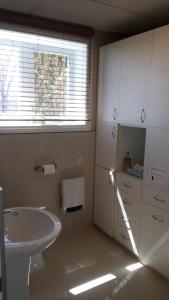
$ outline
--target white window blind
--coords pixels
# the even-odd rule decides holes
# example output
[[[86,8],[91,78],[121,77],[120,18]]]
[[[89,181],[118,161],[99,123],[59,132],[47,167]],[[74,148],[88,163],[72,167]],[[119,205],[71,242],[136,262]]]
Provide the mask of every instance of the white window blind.
[[[0,29],[0,127],[31,127],[74,126],[80,126],[84,127],[90,125],[91,117],[90,76],[90,40],[79,40],[69,39],[65,36],[59,37],[53,37],[36,34],[13,31]]]

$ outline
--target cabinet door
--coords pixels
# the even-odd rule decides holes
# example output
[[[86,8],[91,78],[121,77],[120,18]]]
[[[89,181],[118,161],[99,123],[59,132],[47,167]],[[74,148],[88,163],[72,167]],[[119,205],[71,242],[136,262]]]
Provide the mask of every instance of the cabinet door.
[[[158,128],[149,127],[148,129],[147,127],[146,138],[145,156],[144,171],[144,182],[153,186],[157,188],[160,188],[164,190],[169,191],[169,131],[168,129]],[[153,175],[152,173],[153,170]]]
[[[97,120],[99,121],[104,120],[112,122],[118,122],[118,106],[119,100],[120,78],[121,56],[121,42],[117,42],[100,48],[99,63],[99,69],[98,92],[98,109]]]
[[[117,42],[110,45],[106,46],[100,48],[99,74],[98,93],[98,104],[97,119],[96,142],[96,164],[109,169],[115,169],[116,148],[117,134],[117,127],[116,123],[118,119],[118,106],[119,94],[120,72],[121,50],[121,43]]]
[[[169,278],[169,219],[169,214],[162,211],[147,204],[143,202],[142,203],[141,229],[140,236],[140,246],[139,255],[143,263],[153,266],[157,270]]]
[[[94,205],[94,223],[110,236],[112,236],[113,228],[113,219],[114,199],[114,189],[112,181],[110,177],[109,171],[103,168],[99,167],[96,166],[95,173],[95,184]]]
[[[165,26],[160,28],[153,31],[154,38],[153,39],[153,44],[152,67],[151,74],[150,89],[150,93],[147,116],[149,126],[154,126],[166,128],[169,128],[169,70],[169,26]]]
[[[118,108],[119,94],[120,72],[121,48],[121,44],[122,43],[119,42],[106,46],[100,48],[99,72],[98,95],[97,125],[96,134],[96,164],[109,169],[115,169],[116,146],[117,136],[117,128],[116,124],[118,120]]]
[[[119,122],[122,123],[137,124],[142,125],[146,124],[146,113],[148,97],[150,77],[150,73],[152,50],[152,31],[144,33],[126,39],[122,41],[123,45],[122,52],[121,73],[120,94]]]
[[[96,164],[106,168],[115,170],[116,166],[116,155],[117,141],[117,137],[118,129],[117,124],[114,123],[114,124],[108,121],[100,121],[102,122],[98,122],[97,126],[96,137]]]

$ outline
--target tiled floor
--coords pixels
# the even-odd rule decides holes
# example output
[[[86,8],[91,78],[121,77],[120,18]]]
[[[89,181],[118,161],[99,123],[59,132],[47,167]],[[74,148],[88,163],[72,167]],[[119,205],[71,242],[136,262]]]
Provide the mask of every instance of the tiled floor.
[[[169,285],[145,267],[133,272],[129,272],[125,267],[138,261],[117,244],[103,234],[96,227],[89,227],[75,235],[73,234],[67,238],[61,235],[54,245],[47,249],[44,255],[46,263],[45,268],[41,271],[32,275],[30,283],[31,293],[31,300],[109,300],[113,299],[118,300],[169,300]],[[118,277],[116,279],[75,296],[70,293],[69,289],[104,275],[108,273],[111,273]]]

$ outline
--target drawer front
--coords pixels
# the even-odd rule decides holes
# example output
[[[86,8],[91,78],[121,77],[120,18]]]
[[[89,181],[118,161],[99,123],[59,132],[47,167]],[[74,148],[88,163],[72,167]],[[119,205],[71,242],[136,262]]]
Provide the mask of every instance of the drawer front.
[[[164,212],[161,210],[150,205],[146,203],[142,202],[141,228],[140,233],[140,248],[139,255],[143,263],[150,265],[169,278],[169,269],[168,265],[169,257],[169,214]]]
[[[127,193],[122,191],[123,190],[118,190],[118,194],[116,189],[116,205],[120,207],[120,203],[122,200],[122,203],[126,212],[130,215],[137,215],[139,212],[140,203],[140,199]]]
[[[143,200],[161,209],[165,210],[169,212],[169,193],[162,191],[159,190],[144,184],[143,187]]]
[[[133,233],[133,234],[138,235],[139,233],[139,218],[136,216],[132,215],[126,211],[126,216],[124,216],[120,207],[120,206],[115,205],[115,221],[117,221],[122,227],[131,229]],[[126,217],[127,215],[127,219]]]
[[[137,236],[133,234],[131,239],[127,229],[123,227],[117,222],[115,222],[114,227],[114,238],[116,239],[127,248],[133,252],[134,254],[138,255],[138,249],[139,243],[138,238]]]
[[[118,189],[128,193],[139,198],[142,196],[142,188],[143,184],[141,180],[137,179],[134,178],[128,175],[120,173],[117,173],[117,187]]]

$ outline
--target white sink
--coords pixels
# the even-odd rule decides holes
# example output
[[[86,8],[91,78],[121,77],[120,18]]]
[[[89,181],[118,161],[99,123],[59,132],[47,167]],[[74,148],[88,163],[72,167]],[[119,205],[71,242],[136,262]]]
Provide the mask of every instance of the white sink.
[[[4,219],[5,225],[5,239],[6,255],[14,255],[18,253],[27,254],[30,256],[39,252],[40,252],[50,245],[51,243],[55,241],[61,230],[61,223],[59,219],[55,215],[48,211],[43,209],[30,207],[14,207],[9,210],[15,211],[18,215],[7,214]]]
[[[61,230],[61,222],[55,215],[48,211],[44,209],[29,207],[14,207],[9,209],[15,213],[13,214],[5,214],[4,218],[5,228],[5,244],[6,256],[7,278],[7,289],[8,293],[7,298],[9,300],[25,300],[29,299],[29,275],[31,260],[31,256],[35,255],[41,252],[48,247],[55,241],[59,234]]]

